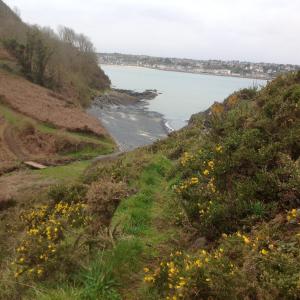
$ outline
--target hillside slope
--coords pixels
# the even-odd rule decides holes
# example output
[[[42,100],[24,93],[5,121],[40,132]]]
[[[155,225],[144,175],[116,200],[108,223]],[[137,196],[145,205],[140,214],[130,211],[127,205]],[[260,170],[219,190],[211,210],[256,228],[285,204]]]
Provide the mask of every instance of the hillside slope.
[[[0,90],[1,102],[7,105],[13,109],[19,112],[42,122],[49,123],[58,128],[64,128],[70,131],[88,133],[97,135],[103,137],[107,134],[100,121],[84,112],[81,108],[77,107],[69,100],[65,99],[62,95],[53,93],[48,89],[38,86],[19,76],[9,74],[0,70]]]
[[[82,34],[78,34],[70,28],[61,26],[57,33],[50,28],[44,28],[37,25],[32,26],[22,22],[21,18],[15,13],[2,1],[0,3],[0,48],[5,48],[18,64],[17,72],[31,81],[35,83],[51,89],[62,94],[72,102],[84,106],[88,106],[93,96],[100,90],[110,89],[110,80],[99,66],[97,56],[93,45],[89,38]]]
[[[194,116],[189,126],[152,145],[111,159],[92,164],[75,183],[54,186],[47,192],[36,197],[32,196],[30,204],[24,205],[25,199],[3,211],[0,251],[2,273],[0,278],[2,299],[224,299],[299,299],[300,257],[300,168],[299,164],[300,146],[300,73],[292,73],[278,78],[259,91],[248,89],[237,92],[225,99],[224,103],[216,103],[205,113]]]

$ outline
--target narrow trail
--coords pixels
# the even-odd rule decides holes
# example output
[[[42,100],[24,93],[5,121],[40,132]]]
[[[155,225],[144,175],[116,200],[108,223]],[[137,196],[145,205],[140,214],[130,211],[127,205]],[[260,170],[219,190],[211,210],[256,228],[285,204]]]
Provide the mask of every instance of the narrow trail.
[[[97,157],[93,159],[93,162],[96,162],[109,160],[113,160],[118,158],[125,153],[127,152],[124,151],[120,151],[116,152],[109,154],[97,156]]]

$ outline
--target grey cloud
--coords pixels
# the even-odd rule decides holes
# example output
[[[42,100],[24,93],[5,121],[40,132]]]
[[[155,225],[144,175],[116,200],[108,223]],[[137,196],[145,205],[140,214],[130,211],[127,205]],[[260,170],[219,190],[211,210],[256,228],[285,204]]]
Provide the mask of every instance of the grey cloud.
[[[76,30],[90,36],[99,51],[115,51],[127,53],[138,53],[154,55],[199,58],[204,59],[213,58],[276,62],[283,63],[295,63],[300,64],[300,41],[298,37],[300,26],[300,0],[215,0],[211,1],[189,0],[92,0],[85,1],[76,0],[7,0],[8,5],[19,7],[22,16],[27,22],[50,26],[54,28],[61,24],[72,27]]]

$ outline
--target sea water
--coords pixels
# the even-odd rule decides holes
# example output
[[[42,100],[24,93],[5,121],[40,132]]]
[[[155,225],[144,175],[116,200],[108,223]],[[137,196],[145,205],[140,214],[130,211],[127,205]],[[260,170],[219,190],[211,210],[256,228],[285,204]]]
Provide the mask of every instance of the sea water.
[[[116,88],[133,90],[141,92],[147,89],[156,89],[160,94],[153,100],[148,100],[148,110],[162,114],[167,122],[166,125],[174,129],[179,129],[185,125],[192,114],[205,110],[211,106],[215,101],[222,101],[233,92],[243,88],[256,87],[260,87],[265,85],[267,81],[246,78],[218,76],[165,71],[138,67],[103,65],[101,67],[111,80],[112,86]]]

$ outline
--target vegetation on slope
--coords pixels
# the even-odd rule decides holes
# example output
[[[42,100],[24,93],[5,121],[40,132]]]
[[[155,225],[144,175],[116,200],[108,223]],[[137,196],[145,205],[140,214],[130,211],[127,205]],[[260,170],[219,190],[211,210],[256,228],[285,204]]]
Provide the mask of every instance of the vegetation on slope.
[[[116,159],[95,163],[71,185],[65,184],[53,187],[47,192],[31,198],[25,205],[21,202],[3,212],[1,220],[1,278],[1,298],[26,299],[300,299],[299,277],[300,219],[299,201],[300,187],[299,159],[300,99],[300,73],[292,73],[278,78],[261,90],[242,90],[225,99],[224,104],[215,104],[206,113],[194,116],[189,126],[154,145],[125,154]]]
[[[113,152],[115,148],[114,143],[109,137],[102,137],[101,139],[97,136],[68,131],[54,127],[49,124],[40,122],[16,112],[3,104],[0,104],[0,175],[19,169],[25,168],[22,162],[32,160],[50,166],[60,165],[69,163],[75,160],[86,160],[101,155]]]
[[[93,44],[85,35],[75,33],[72,29],[65,27],[60,27],[58,34],[49,28],[42,28],[36,25],[30,26],[22,22],[20,18],[13,12],[0,0],[0,40],[4,46],[17,61],[20,67],[20,72],[27,78],[33,82],[55,90],[72,99],[83,106],[88,105],[92,96],[96,90],[102,90],[110,87],[110,83],[109,79],[98,65],[98,61]]]

